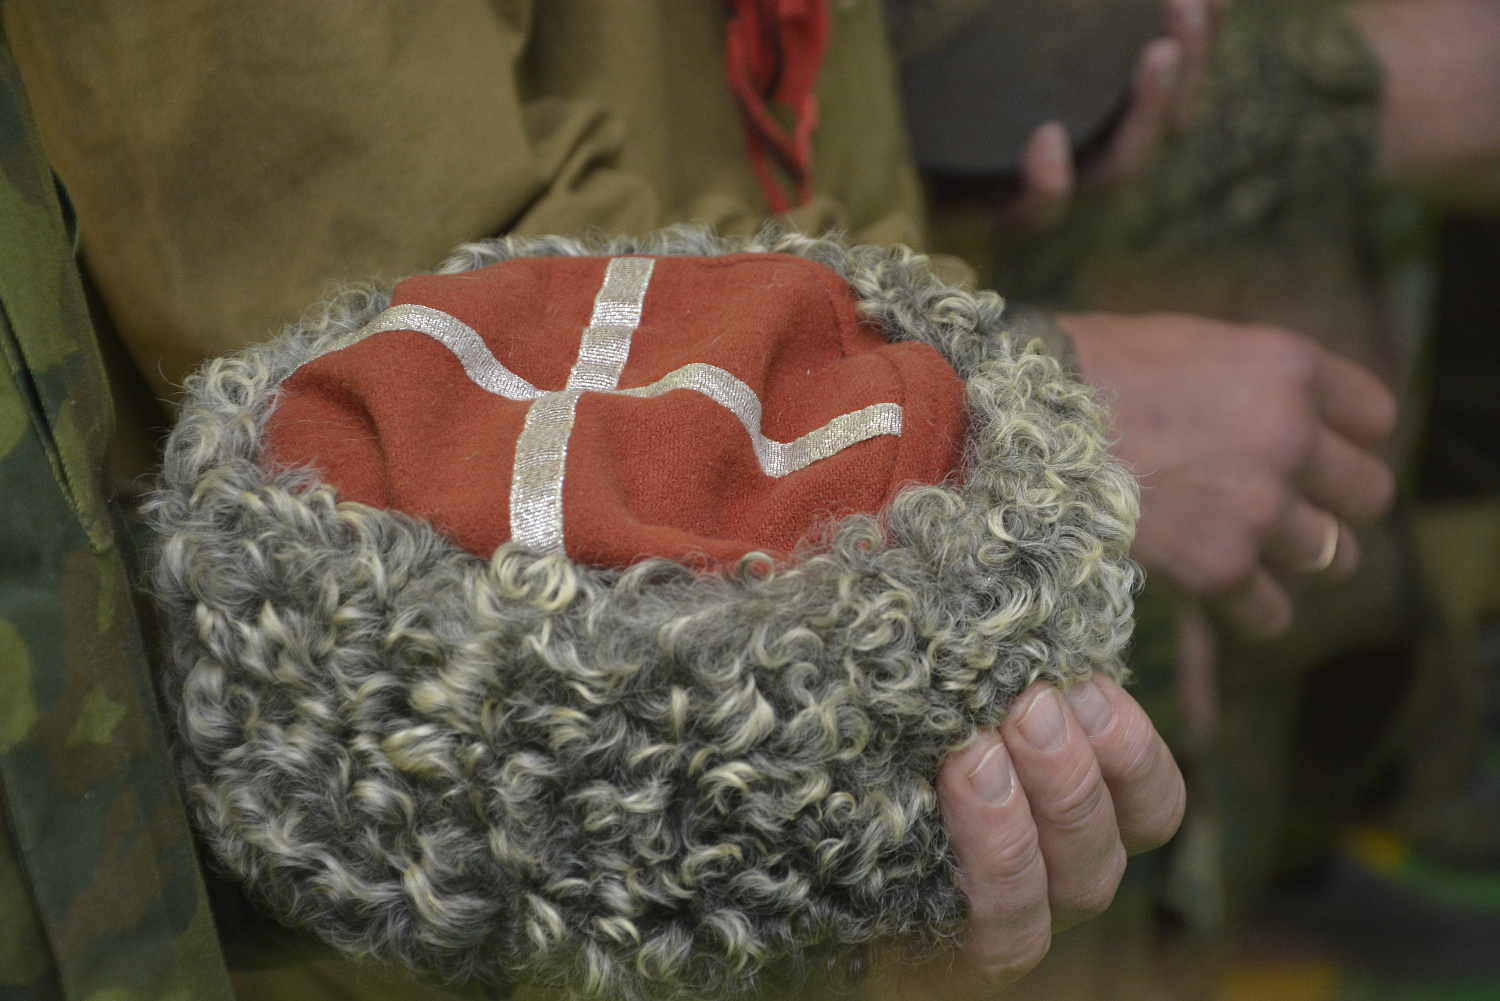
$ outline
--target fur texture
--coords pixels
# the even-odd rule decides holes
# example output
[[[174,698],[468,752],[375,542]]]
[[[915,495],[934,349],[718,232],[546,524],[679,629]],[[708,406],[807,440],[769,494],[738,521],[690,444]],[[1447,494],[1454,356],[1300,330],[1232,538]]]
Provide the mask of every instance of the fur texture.
[[[999,296],[942,285],[918,254],[768,230],[746,242],[679,228],[644,239],[512,238],[465,246],[442,270],[459,272],[520,255],[798,253],[827,264],[850,280],[867,316],[893,338],[920,338],[939,349],[967,381],[970,433],[963,486],[912,486],[878,519],[852,516],[814,536],[789,566],[749,559],[734,573],[707,577],[661,561],[605,572],[504,545],[486,562],[459,551],[426,524],[391,512],[343,503],[309,471],[269,471],[256,464],[258,439],[280,382],[299,364],[378,313],[389,297],[370,288],[350,291],[272,342],[214,362],[192,378],[149,515],[161,538],[153,582],[166,611],[173,655],[165,686],[179,726],[181,765],[199,821],[218,859],[274,914],[351,954],[400,963],[443,982],[527,980],[615,998],[730,995],[896,938],[936,944],[962,927],[966,912],[933,783],[943,756],[1001,718],[1011,699],[1038,676],[1063,684],[1099,669],[1118,677],[1138,572],[1127,556],[1137,509],[1135,483],[1107,457],[1099,406],[1047,356],[1004,335]]]

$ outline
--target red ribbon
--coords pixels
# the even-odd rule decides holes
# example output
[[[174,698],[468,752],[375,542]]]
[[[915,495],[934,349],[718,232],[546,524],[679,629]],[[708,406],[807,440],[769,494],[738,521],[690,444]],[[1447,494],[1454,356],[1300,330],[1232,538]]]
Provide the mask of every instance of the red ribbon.
[[[828,43],[829,23],[826,0],[733,0],[733,13],[727,26],[725,64],[728,83],[743,111],[749,159],[772,213],[784,213],[792,207],[768,160],[768,153],[794,185],[799,206],[811,199],[814,179],[812,139],[818,120],[816,86]],[[774,103],[792,125],[786,128],[772,110]]]

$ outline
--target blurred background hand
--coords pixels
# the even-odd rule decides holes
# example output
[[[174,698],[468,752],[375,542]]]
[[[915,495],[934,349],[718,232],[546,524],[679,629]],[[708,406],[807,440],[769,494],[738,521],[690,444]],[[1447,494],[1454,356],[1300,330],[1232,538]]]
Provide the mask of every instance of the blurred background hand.
[[[1114,409],[1114,452],[1141,479],[1143,508],[1131,554],[1149,570],[1162,573],[1191,594],[1219,599],[1225,612],[1252,631],[1271,635],[1287,629],[1293,612],[1287,582],[1310,572],[1351,573],[1359,563],[1359,545],[1348,525],[1367,522],[1386,512],[1394,495],[1394,476],[1376,451],[1394,429],[1397,403],[1375,375],[1302,337],[1274,327],[1235,324],[1181,315],[1064,314],[1056,318],[1073,342],[1084,380],[1105,391]]]
[[[1020,194],[1005,208],[1000,224],[1029,229],[1046,229],[1062,215],[1075,191],[1123,182],[1138,176],[1149,164],[1161,141],[1173,131],[1190,124],[1200,88],[1207,71],[1228,0],[1168,0],[1168,34],[1145,45],[1136,60],[1128,105],[1102,145],[1075,158],[1070,134],[1060,122],[1047,122],[1037,128],[1028,141],[1022,157]]]

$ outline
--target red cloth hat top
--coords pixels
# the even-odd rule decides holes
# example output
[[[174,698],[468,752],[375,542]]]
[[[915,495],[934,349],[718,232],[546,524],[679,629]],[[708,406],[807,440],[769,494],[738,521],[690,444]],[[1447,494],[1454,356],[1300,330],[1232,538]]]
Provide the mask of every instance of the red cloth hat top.
[[[649,556],[700,566],[728,565],[752,550],[784,555],[824,518],[879,510],[907,483],[941,481],[956,469],[962,452],[964,384],[936,350],[915,342],[888,343],[857,316],[855,296],[840,275],[808,259],[786,255],[739,254],[716,257],[532,257],[511,260],[468,273],[412,277],[397,285],[391,304],[353,342],[303,365],[285,381],[263,438],[262,462],[315,469],[345,500],[399,510],[432,522],[466,550],[484,558],[509,539],[595,565],[622,567]]]

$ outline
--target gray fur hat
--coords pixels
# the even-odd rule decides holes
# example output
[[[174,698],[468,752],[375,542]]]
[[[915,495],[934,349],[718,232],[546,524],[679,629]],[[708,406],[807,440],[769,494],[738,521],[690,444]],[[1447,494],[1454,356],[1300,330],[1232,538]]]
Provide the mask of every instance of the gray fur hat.
[[[1135,483],[1107,454],[1100,405],[1045,354],[1006,335],[999,296],[944,284],[907,248],[860,247],[773,230],[735,242],[683,227],[640,239],[509,238],[464,246],[440,271],[453,274],[524,256],[797,254],[832,268],[852,287],[864,318],[892,341],[923,341],[940,351],[967,385],[963,483],[909,486],[877,516],[851,515],[812,534],[793,559],[704,573],[662,559],[602,570],[510,542],[484,560],[461,550],[428,522],[341,500],[315,473],[258,462],[267,421],[288,374],[356,334],[391,301],[375,287],[352,289],[270,342],[212,362],[191,378],[148,517],[161,538],[153,574],[172,649],[164,685],[178,728],[180,767],[198,823],[216,858],[270,914],[353,955],[401,964],[439,982],[532,983],[614,998],[735,995],[895,940],[935,946],[961,930],[967,913],[933,784],[943,756],[1001,718],[1013,697],[1038,677],[1064,685],[1098,670],[1119,677],[1138,572],[1127,556],[1137,510]]]

